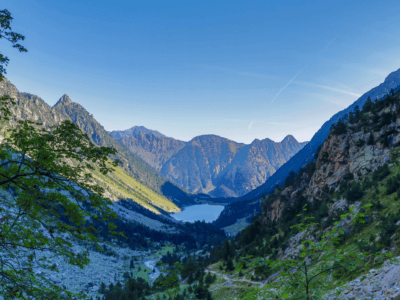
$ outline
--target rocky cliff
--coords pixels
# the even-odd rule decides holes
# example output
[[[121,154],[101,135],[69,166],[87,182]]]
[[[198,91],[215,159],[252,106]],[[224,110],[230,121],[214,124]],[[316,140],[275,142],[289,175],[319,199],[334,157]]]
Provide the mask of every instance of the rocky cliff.
[[[218,177],[216,181],[216,188],[210,194],[217,197],[223,197],[227,195],[231,197],[236,197],[241,196],[253,190],[261,185],[295,154],[304,147],[307,143],[299,143],[293,136],[289,135],[279,143],[273,141],[269,139],[260,140],[256,139],[249,145],[242,148],[229,165],[223,171]]]

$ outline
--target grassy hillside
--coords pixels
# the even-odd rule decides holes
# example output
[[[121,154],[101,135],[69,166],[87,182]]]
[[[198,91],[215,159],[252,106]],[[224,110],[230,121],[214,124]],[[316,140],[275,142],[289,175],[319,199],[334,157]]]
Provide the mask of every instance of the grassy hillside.
[[[131,199],[135,202],[155,213],[160,214],[160,209],[167,212],[179,212],[180,210],[177,206],[166,198],[156,193],[127,174],[121,167],[117,167],[113,172],[106,175],[100,174],[102,173],[95,169],[94,175],[97,180],[106,188],[113,200],[117,200],[119,198],[124,198]]]

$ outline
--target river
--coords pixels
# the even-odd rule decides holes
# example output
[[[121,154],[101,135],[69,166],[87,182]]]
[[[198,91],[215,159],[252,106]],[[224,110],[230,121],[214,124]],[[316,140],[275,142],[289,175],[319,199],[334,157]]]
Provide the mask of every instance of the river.
[[[144,261],[145,266],[149,268],[149,269],[154,270],[154,272],[152,271],[148,274],[148,277],[153,281],[157,279],[160,275],[160,271],[159,268],[156,267],[156,263],[160,260],[162,256],[158,256],[160,257]]]

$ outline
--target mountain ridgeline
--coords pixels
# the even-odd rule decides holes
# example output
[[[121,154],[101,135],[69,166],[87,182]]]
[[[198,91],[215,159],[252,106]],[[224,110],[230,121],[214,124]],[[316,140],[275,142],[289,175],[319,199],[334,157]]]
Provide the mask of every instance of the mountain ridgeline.
[[[154,133],[154,131],[137,127],[134,127],[125,131],[110,132],[117,140],[129,150],[140,157],[164,176],[179,186],[193,193],[204,193],[218,198],[227,197],[236,197],[244,195],[262,184],[282,165],[307,144],[300,143],[292,136],[288,136],[280,142],[275,142],[269,139],[260,140],[256,139],[249,145],[239,143],[214,135],[206,135],[195,137],[188,143]]]
[[[195,203],[188,194],[180,189],[175,185],[159,175],[157,171],[150,167],[139,157],[127,149],[120,143],[98,123],[92,115],[78,103],[72,102],[68,95],[63,95],[57,103],[52,107],[47,104],[38,96],[27,93],[20,93],[14,85],[4,78],[0,85],[0,95],[7,94],[16,100],[16,106],[9,106],[14,116],[13,122],[20,120],[29,120],[42,123],[47,127],[56,125],[65,120],[69,120],[73,122],[80,128],[87,133],[90,138],[96,145],[101,146],[113,147],[119,152],[114,156],[122,161],[121,167],[124,171],[140,183],[148,187],[159,194],[165,196],[181,207]]]

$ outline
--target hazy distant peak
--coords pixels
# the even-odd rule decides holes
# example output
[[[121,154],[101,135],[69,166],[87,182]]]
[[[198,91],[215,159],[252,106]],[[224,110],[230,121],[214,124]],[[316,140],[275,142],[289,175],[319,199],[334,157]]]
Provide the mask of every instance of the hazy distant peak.
[[[293,142],[298,143],[298,142],[292,135],[288,135],[280,142],[282,143],[289,142]]]
[[[145,134],[151,134],[155,136],[162,137],[166,137],[165,135],[155,130],[147,129],[146,127],[142,126],[135,126],[133,127],[123,131],[111,131],[110,133],[112,136],[118,140],[129,137],[136,136],[142,133]]]
[[[64,94],[54,106],[63,105],[67,105],[71,103],[72,103],[72,102],[70,98],[67,94]]]

